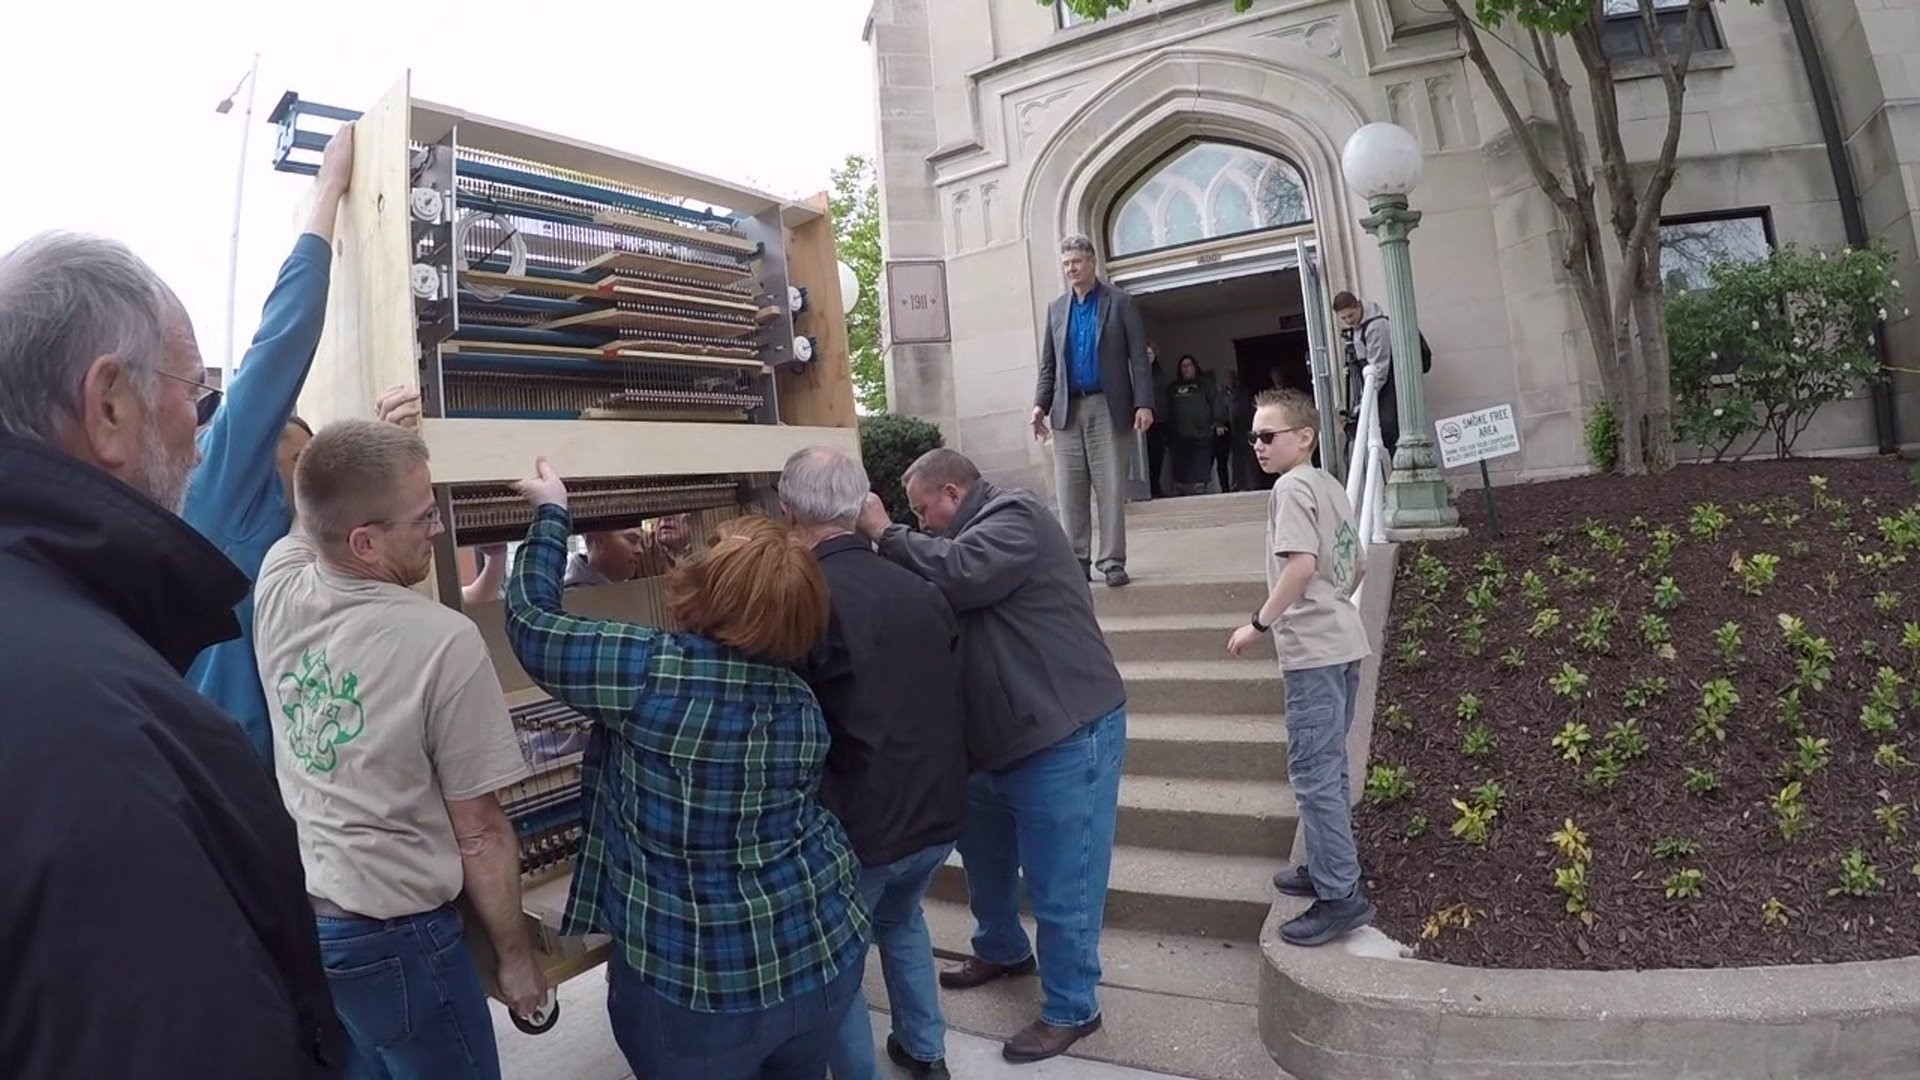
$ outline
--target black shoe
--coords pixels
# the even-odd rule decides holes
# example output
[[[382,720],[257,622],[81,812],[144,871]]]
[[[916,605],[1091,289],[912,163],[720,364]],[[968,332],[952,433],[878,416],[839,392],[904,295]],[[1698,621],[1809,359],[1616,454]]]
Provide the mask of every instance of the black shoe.
[[[1107,566],[1104,571],[1105,582],[1108,587],[1117,588],[1129,584],[1131,579],[1124,567],[1118,564]]]
[[[1324,944],[1342,935],[1370,924],[1375,916],[1375,907],[1357,888],[1352,896],[1341,900],[1315,900],[1306,912],[1282,924],[1279,934],[1286,943],[1298,946],[1315,946]]]
[[[1317,897],[1309,877],[1308,867],[1305,863],[1297,866],[1289,864],[1282,866],[1272,879],[1275,888],[1284,895],[1312,899]]]
[[[911,1077],[933,1080],[950,1080],[951,1075],[945,1063],[944,1058],[930,1062],[923,1062],[910,1056],[894,1035],[889,1034],[886,1041],[886,1053],[893,1064],[907,1071]]]

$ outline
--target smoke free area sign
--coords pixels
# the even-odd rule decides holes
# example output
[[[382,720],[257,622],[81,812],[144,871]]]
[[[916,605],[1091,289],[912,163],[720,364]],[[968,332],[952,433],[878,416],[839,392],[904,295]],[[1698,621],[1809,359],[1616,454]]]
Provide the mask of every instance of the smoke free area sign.
[[[1501,404],[1481,410],[1435,421],[1436,444],[1439,448],[1442,466],[1448,468],[1475,463],[1516,453],[1521,449],[1511,404]]]

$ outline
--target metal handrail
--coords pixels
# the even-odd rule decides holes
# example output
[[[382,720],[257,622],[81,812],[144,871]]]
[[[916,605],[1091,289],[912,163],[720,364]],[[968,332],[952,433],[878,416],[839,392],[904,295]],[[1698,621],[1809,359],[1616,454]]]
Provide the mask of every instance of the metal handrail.
[[[1384,491],[1386,474],[1391,465],[1381,432],[1379,417],[1378,391],[1384,376],[1384,364],[1367,365],[1363,374],[1355,439],[1358,446],[1350,461],[1346,486],[1348,500],[1355,513],[1360,535],[1367,547],[1386,542],[1384,522]],[[1364,578],[1361,586],[1354,591],[1350,599],[1358,607],[1365,584]]]

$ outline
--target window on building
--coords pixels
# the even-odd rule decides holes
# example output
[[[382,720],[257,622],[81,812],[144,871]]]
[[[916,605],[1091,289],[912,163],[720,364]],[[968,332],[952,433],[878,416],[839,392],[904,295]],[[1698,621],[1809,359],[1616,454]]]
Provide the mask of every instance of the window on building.
[[[1062,29],[1078,26],[1091,21],[1067,7],[1063,0],[1054,0],[1054,5],[1057,26]]]
[[[1640,10],[1640,0],[1604,0],[1602,34],[1602,42],[1607,55],[1614,61],[1652,60],[1654,54],[1651,39]],[[1689,0],[1653,0],[1656,20],[1665,48],[1676,55],[1683,46]],[[1711,6],[1697,17],[1695,28],[1696,52],[1723,49],[1724,43]]]
[[[1710,267],[1719,262],[1752,262],[1767,258],[1775,248],[1770,215],[1764,208],[1685,217],[1663,218],[1659,226],[1660,268],[1663,285],[1669,291],[1689,291],[1708,287]]]
[[[1108,240],[1111,257],[1119,258],[1186,244],[1311,223],[1312,215],[1305,182],[1296,166],[1272,154],[1231,143],[1206,141],[1189,143],[1147,170],[1129,189],[1110,215]]]

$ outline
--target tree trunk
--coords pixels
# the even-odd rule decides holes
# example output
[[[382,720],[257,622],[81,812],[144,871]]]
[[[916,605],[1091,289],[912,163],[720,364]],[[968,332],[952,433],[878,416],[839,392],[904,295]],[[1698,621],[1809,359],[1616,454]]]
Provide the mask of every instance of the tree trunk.
[[[1646,467],[1653,473],[1667,472],[1675,465],[1672,414],[1671,374],[1662,295],[1658,273],[1658,254],[1650,249],[1644,257],[1641,274],[1636,283],[1635,313],[1640,351],[1640,369],[1645,372],[1647,385],[1646,433],[1644,450]]]

